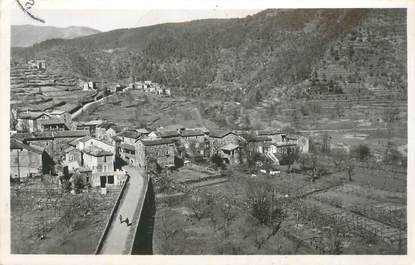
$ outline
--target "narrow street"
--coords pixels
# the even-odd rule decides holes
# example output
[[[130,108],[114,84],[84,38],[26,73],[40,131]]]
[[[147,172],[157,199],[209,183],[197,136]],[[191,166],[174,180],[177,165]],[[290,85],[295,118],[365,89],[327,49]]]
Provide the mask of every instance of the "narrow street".
[[[104,239],[103,245],[99,253],[100,254],[122,254],[126,251],[125,248],[131,244],[127,241],[135,236],[131,237],[130,234],[135,232],[135,228],[139,220],[133,220],[135,212],[139,208],[141,208],[145,197],[145,179],[142,173],[139,169],[127,166],[123,168],[128,172],[130,177],[129,182],[122,199],[116,211],[108,232]],[[122,215],[123,220],[128,218],[131,225],[127,226],[126,222],[121,223],[119,216]]]

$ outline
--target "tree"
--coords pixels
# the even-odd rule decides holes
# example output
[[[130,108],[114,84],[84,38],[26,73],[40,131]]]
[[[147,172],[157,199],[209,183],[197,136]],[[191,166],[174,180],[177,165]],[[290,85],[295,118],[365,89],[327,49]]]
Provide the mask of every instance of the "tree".
[[[73,188],[76,194],[80,193],[81,190],[84,189],[85,184],[82,177],[79,173],[75,173],[72,178],[73,180]]]
[[[396,108],[388,108],[384,110],[383,115],[383,119],[386,124],[386,125],[388,132],[388,136],[391,137],[393,129],[393,125],[394,123],[397,119],[399,114],[399,110]]]
[[[321,152],[324,154],[326,154],[330,153],[331,138],[332,137],[327,134],[329,133],[324,133],[323,138],[322,148]]]
[[[196,217],[199,222],[202,218],[209,217],[215,205],[215,200],[213,196],[209,194],[205,193],[200,193],[202,194],[193,194],[187,205],[191,210],[194,217]]]
[[[300,162],[302,167],[303,172],[310,176],[313,183],[314,182],[319,178],[320,178],[322,174],[324,174],[325,170],[323,166],[320,162],[320,157],[314,153],[310,153],[306,154],[301,154],[300,158]]]
[[[384,162],[392,164],[397,164],[406,165],[406,159],[398,150],[396,144],[390,141],[388,141],[385,152],[384,157]]]
[[[355,166],[354,163],[354,159],[352,155],[347,153],[344,151],[338,151],[332,154],[333,162],[335,166],[338,170],[346,170],[348,177],[349,181],[352,181],[352,177],[354,174],[354,170]]]
[[[299,154],[300,154],[298,146],[293,148],[288,148],[286,152],[283,153],[282,157],[282,161],[288,165],[287,171],[288,173],[291,172],[291,167],[293,163],[299,159]]]
[[[360,144],[358,145],[353,147],[351,151],[352,156],[356,157],[357,158],[361,161],[365,161],[369,158],[371,154],[370,147],[364,144]]]
[[[213,164],[215,168],[216,169],[225,167],[224,166],[222,157],[218,154],[213,154],[211,158],[210,159],[210,160]]]
[[[66,228],[67,233],[70,233],[74,222],[75,214],[73,209],[72,207],[74,206],[70,206],[70,207],[65,209],[63,215],[60,220],[61,222]]]

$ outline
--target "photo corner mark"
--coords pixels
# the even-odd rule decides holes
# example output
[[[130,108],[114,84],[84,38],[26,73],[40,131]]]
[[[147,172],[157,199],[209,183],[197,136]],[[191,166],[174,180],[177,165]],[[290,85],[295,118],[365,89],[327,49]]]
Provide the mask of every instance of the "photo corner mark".
[[[24,1],[20,0],[16,0],[16,2],[22,11],[31,18],[39,22],[44,23],[46,21],[34,15],[31,11],[35,5],[35,0],[28,0]]]

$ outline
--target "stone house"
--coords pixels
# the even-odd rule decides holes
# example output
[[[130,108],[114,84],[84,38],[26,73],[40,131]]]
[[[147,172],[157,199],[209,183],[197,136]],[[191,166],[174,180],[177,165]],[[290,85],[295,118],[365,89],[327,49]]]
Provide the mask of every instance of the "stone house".
[[[175,148],[175,144],[174,140],[170,139],[138,139],[135,144],[136,156],[136,166],[141,167],[147,167],[150,160],[154,161],[161,167],[170,167],[174,166]]]
[[[205,156],[210,151],[205,149],[209,146],[208,136],[201,130],[197,129],[186,129],[181,132],[180,136],[180,144],[183,145],[187,153],[192,153],[191,155],[198,155]],[[198,154],[193,154],[194,151]]]
[[[56,118],[61,119],[65,122],[69,124],[72,122],[72,118],[70,113],[69,113],[65,110],[53,110],[52,112],[46,113],[52,118]]]
[[[260,130],[256,132],[257,137],[258,136],[265,136],[270,138],[272,143],[275,144],[285,142],[287,139],[287,135],[284,133],[278,130]]]
[[[22,141],[25,144],[38,146],[44,149],[49,155],[53,156],[54,150],[55,150],[54,143],[54,136],[53,132],[36,132],[32,133],[28,133],[20,134],[22,133],[17,133],[12,136],[12,138]]]
[[[110,187],[116,185],[118,185],[124,181],[126,176],[123,172],[116,171],[114,170],[115,156],[115,147],[111,145],[89,136],[87,136],[71,142],[71,148],[66,149],[66,161],[65,165],[75,171],[79,169],[91,170],[89,184],[93,187]]]
[[[54,166],[55,164],[53,160],[45,150],[41,147],[33,145],[28,145],[21,142],[15,139],[10,139],[10,174],[11,178],[22,178],[29,177],[35,175],[46,174],[50,174],[54,173]]]
[[[76,125],[76,129],[79,130],[85,130],[89,131],[90,135],[95,136],[96,131],[97,127],[103,123],[105,122],[102,120],[90,120],[92,121],[85,122],[81,122]]]
[[[225,163],[228,164],[239,164],[240,162],[240,149],[239,145],[233,143],[229,143],[224,146],[221,147],[221,151],[220,155]]]
[[[70,128],[70,124],[67,123],[64,119],[58,118],[52,118],[48,119],[45,119],[40,121],[41,132],[42,131],[62,131],[69,130]]]
[[[42,120],[49,119],[50,115],[47,114],[42,112],[21,112],[17,114],[17,119],[16,130],[19,132],[34,132],[41,131],[40,121]]]
[[[209,145],[210,149],[208,157],[214,154],[220,154],[221,152],[221,148],[231,143],[235,145],[239,145],[241,138],[237,135],[231,131],[212,131],[211,129],[209,136]]]
[[[127,143],[120,143],[118,148],[120,157],[127,163],[130,165],[135,166],[136,164],[135,146]]]
[[[267,153],[268,152],[273,152],[273,154],[275,150],[273,150],[275,146],[273,145],[272,144],[272,140],[270,137],[264,136],[256,136],[256,135],[247,139],[247,143],[249,150],[263,154]]]
[[[102,124],[97,126],[95,133],[96,138],[98,139],[107,140],[109,141],[111,137],[116,136],[117,132],[118,129],[116,125],[112,123],[104,123]]]
[[[142,136],[142,133],[140,133],[135,130],[127,130],[118,134],[117,136],[121,138],[121,142],[124,143],[131,145],[134,145],[137,140]]]

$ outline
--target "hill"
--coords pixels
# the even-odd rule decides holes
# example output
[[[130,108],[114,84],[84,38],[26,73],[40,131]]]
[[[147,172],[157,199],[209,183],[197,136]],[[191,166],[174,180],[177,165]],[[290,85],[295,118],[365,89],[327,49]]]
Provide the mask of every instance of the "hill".
[[[63,28],[48,26],[19,25],[11,25],[11,47],[28,47],[33,45],[33,44],[42,42],[46,40],[53,39],[70,39],[99,33],[100,31],[91,28],[85,27],[74,26]]]
[[[173,23],[130,29],[121,29],[68,40],[49,40],[25,49],[13,49],[13,59],[42,57],[47,59],[50,67],[62,73],[74,74],[80,77],[125,81],[133,79],[140,80],[152,80],[174,88],[176,94],[194,97],[219,98],[237,101],[251,108],[269,97],[282,98],[304,98],[330,94],[361,94],[385,93],[406,95],[406,11],[402,9],[293,9],[274,10],[270,9],[242,19],[201,20],[184,23]]]

